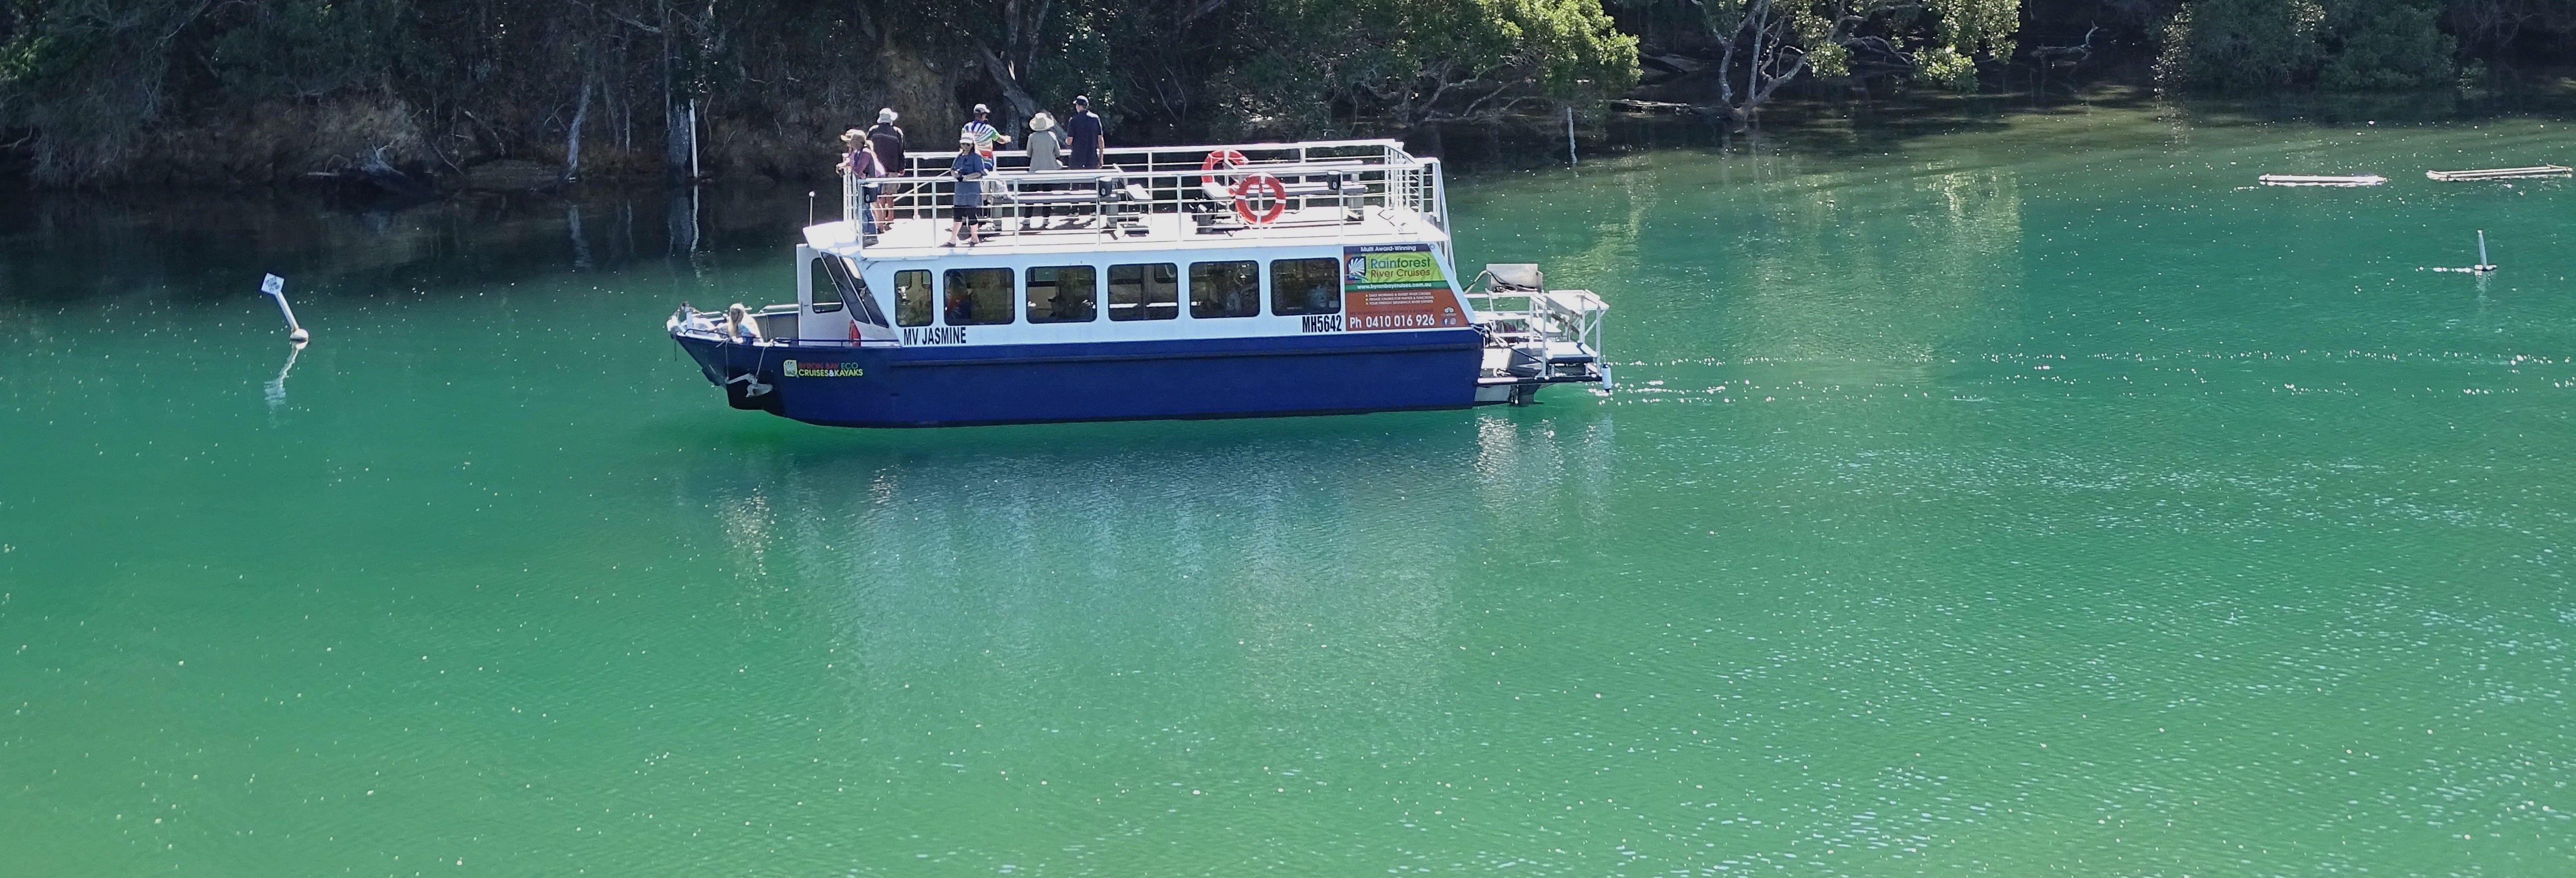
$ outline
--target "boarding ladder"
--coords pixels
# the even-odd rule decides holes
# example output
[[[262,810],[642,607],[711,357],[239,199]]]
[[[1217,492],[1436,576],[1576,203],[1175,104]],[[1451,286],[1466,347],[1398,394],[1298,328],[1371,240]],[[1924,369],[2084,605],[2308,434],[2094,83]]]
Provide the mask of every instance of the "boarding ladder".
[[[1467,304],[1476,311],[1488,341],[1478,381],[1479,401],[1507,401],[1515,405],[1528,403],[1539,387],[1556,383],[1590,382],[1612,387],[1611,369],[1601,358],[1601,328],[1609,306],[1590,290],[1547,290],[1543,274],[1536,264],[1490,264],[1466,287]]]

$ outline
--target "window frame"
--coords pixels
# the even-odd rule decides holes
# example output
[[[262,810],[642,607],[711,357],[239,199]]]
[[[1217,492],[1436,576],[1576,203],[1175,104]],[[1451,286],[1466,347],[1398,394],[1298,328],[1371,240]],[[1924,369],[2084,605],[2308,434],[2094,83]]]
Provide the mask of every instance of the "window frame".
[[[1345,310],[1345,297],[1343,287],[1343,260],[1330,256],[1321,257],[1271,259],[1266,277],[1269,288],[1269,314],[1276,316],[1302,316],[1340,314]],[[1292,263],[1316,263],[1330,280],[1331,293],[1330,306],[1320,309],[1306,309],[1302,307],[1292,310],[1284,306],[1286,299],[1281,293],[1279,266]]]
[[[808,291],[808,307],[811,313],[822,314],[843,311],[845,304],[839,285],[824,260],[838,258],[828,253],[818,253],[809,262]],[[827,294],[831,299],[826,301]]]
[[[1191,261],[1187,275],[1187,295],[1191,319],[1231,319],[1260,316],[1263,306],[1263,273],[1260,259]],[[1246,266],[1249,270],[1246,274],[1250,284],[1250,300],[1244,304],[1239,312],[1232,313],[1214,312],[1201,314],[1200,279],[1201,266],[1213,267],[1224,266]]]
[[[1009,325],[1018,321],[1019,312],[1018,272],[1007,266],[987,266],[943,269],[939,291],[937,319],[942,326],[980,326]],[[949,318],[959,284],[959,276],[971,273],[998,273],[1004,280],[1000,296],[1005,314],[998,320],[974,320],[967,322],[954,322]],[[971,309],[974,304],[973,292],[969,289],[967,303]]]
[[[932,273],[927,269],[905,269],[894,272],[896,326],[908,328],[930,326],[935,324],[940,315],[939,290],[932,284]],[[904,299],[906,290],[905,275],[919,275],[919,288],[924,293],[923,316],[918,322],[908,322],[903,319],[906,304]]]
[[[1095,323],[1100,318],[1102,286],[1099,269],[1092,264],[1029,266],[1022,270],[1020,282],[1021,313],[1029,324]],[[1065,304],[1063,294],[1066,275],[1071,272],[1079,272],[1087,278],[1089,293],[1081,302],[1082,317],[1077,319],[1053,316],[1058,306]],[[1055,272],[1055,278],[1047,282],[1055,291],[1048,305],[1049,318],[1041,320],[1037,315],[1039,302],[1031,297],[1037,288],[1036,273],[1043,271]]]
[[[1109,319],[1115,322],[1136,322],[1178,319],[1182,311],[1182,296],[1184,281],[1179,262],[1145,262],[1108,265],[1103,274],[1102,288],[1107,297],[1106,301]],[[1132,316],[1119,316],[1117,296],[1117,276],[1120,269],[1136,269],[1139,274],[1136,282],[1138,298]],[[1167,269],[1170,275],[1168,283],[1169,299],[1158,303],[1151,298],[1153,279],[1150,272],[1155,268]],[[1169,306],[1170,314],[1157,316],[1151,311],[1157,304]]]

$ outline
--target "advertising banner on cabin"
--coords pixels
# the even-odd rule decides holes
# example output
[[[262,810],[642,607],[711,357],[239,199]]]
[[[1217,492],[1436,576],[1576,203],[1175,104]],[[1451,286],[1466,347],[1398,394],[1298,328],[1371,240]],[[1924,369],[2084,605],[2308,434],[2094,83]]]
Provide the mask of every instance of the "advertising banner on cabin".
[[[1343,285],[1346,307],[1346,328],[1353,331],[1461,327],[1467,324],[1441,265],[1430,244],[1345,246]]]

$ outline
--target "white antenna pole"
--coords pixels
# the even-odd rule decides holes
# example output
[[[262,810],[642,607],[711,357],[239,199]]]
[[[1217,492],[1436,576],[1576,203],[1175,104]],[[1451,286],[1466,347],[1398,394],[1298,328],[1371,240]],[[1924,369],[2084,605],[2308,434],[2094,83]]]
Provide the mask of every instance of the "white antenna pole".
[[[309,340],[309,333],[299,325],[283,293],[284,279],[272,274],[265,274],[260,288],[263,293],[275,299],[290,330],[290,341],[300,345]]]
[[[1569,165],[1575,165],[1580,164],[1576,151],[1575,126],[1573,109],[1569,105],[1566,109],[1566,121],[1568,136]]]

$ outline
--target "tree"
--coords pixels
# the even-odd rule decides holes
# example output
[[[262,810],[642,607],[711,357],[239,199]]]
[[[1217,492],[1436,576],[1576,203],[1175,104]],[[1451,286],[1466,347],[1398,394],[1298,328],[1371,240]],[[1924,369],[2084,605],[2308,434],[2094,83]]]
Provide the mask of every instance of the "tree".
[[[1355,115],[1379,115],[1403,127],[1491,118],[1531,105],[1604,98],[1624,90],[1636,80],[1636,39],[1618,31],[1597,0],[1286,0],[1269,4],[1267,51],[1248,66],[1265,88],[1274,119],[1312,123],[1339,104]]]
[[[1720,46],[1721,58],[1717,73],[1720,104],[1736,119],[1745,119],[1801,74],[1828,77],[1908,76],[1964,91],[1976,87],[1976,58],[2010,57],[2020,18],[2020,0],[1709,0],[1705,6],[1708,24]]]

